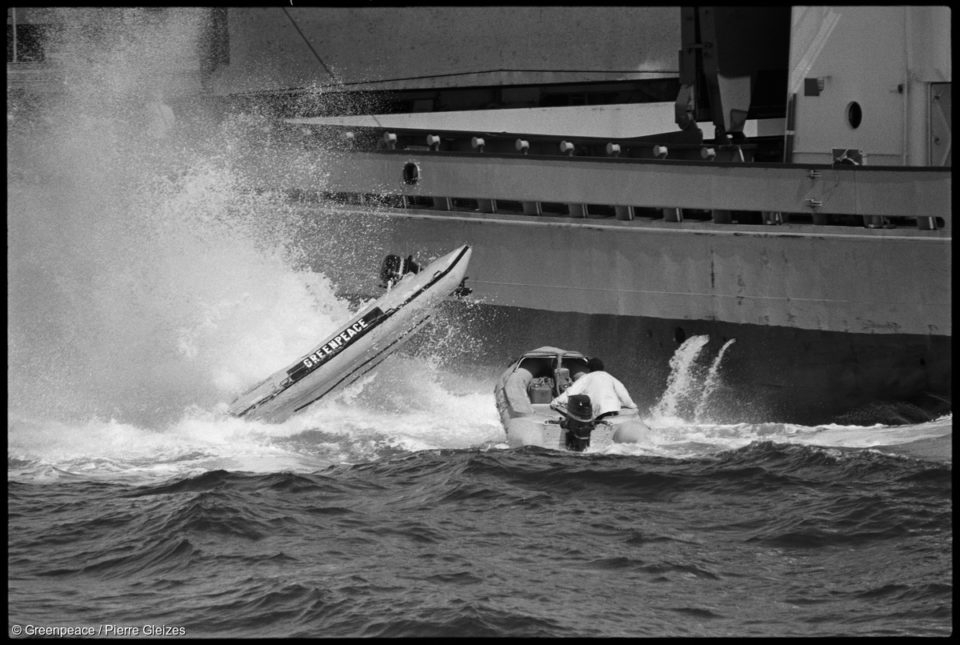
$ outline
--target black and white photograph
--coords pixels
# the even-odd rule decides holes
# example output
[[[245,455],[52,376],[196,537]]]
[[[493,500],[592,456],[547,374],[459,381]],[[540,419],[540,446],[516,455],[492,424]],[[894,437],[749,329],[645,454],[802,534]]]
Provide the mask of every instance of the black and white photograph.
[[[952,427],[952,11],[948,5],[747,6],[283,4],[252,6],[7,7],[7,421],[8,638],[646,638],[949,637],[953,632]]]

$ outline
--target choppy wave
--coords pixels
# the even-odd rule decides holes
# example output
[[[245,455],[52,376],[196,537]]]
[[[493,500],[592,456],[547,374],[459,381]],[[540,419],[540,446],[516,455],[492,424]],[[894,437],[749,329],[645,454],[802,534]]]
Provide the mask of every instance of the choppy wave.
[[[518,450],[439,449],[393,455],[372,462],[332,465],[315,473],[242,473],[218,470],[152,484],[81,481],[51,487],[35,483],[10,482],[11,571],[12,620],[53,620],[42,604],[32,605],[20,579],[39,580],[39,588],[83,587],[89,620],[175,622],[197,636],[383,636],[912,635],[949,633],[952,592],[950,574],[952,466],[879,453],[776,443],[767,441],[696,459],[573,454],[530,448]]]
[[[475,448],[505,451],[507,444],[488,385],[460,378],[460,392],[449,392],[441,381],[450,379],[421,358],[396,356],[389,359],[379,371],[332,401],[323,402],[280,425],[233,418],[223,413],[223,406],[210,412],[193,407],[172,423],[154,428],[111,420],[95,420],[73,424],[11,415],[8,425],[8,479],[46,481],[77,477],[139,481],[152,481],[220,469],[250,472],[312,472],[331,465],[369,461],[423,450]],[[791,424],[711,424],[647,417],[651,429],[638,444],[615,444],[602,449],[589,448],[586,453],[681,459],[715,455],[761,443],[822,447],[836,452],[873,449],[896,452],[900,446],[927,439],[940,439],[946,442],[934,458],[951,460],[952,416],[924,424],[904,426],[802,426]],[[417,383],[408,378],[413,370],[421,377]],[[488,391],[463,391],[466,386]]]

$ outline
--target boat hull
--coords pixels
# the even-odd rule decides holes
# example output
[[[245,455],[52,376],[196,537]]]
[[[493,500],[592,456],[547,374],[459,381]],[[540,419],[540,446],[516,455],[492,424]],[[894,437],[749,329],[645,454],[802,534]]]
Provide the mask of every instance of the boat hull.
[[[495,400],[509,447],[515,448],[530,446],[564,450],[570,449],[567,443],[567,430],[564,426],[560,412],[551,407],[551,401],[568,387],[576,373],[587,371],[587,356],[577,351],[566,350],[553,346],[543,346],[525,352],[501,374],[494,388]],[[640,419],[637,408],[621,408],[617,414],[598,420],[589,435],[589,447],[602,449],[614,443],[637,443],[645,437],[649,429]],[[575,450],[583,450],[583,445]]]
[[[311,351],[281,370],[275,373],[238,398],[227,410],[232,415],[280,423],[322,398],[343,389],[371,371],[412,337],[429,319],[438,305],[462,284],[472,252],[469,246],[462,246],[429,264],[419,273],[406,276],[384,295],[359,313]]]

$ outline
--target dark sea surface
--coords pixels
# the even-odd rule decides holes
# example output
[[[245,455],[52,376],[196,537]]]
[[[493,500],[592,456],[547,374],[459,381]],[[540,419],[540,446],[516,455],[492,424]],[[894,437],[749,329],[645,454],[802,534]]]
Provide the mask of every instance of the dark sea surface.
[[[237,395],[329,334],[356,309],[325,275],[311,270],[320,245],[356,259],[375,282],[380,259],[356,250],[375,218],[346,229],[326,228],[319,204],[309,236],[284,196],[254,192],[235,164],[237,153],[270,151],[270,124],[253,113],[237,113],[218,121],[190,120],[177,103],[177,132],[167,141],[147,138],[141,101],[204,30],[177,14],[124,9],[124,20],[64,20],[63,90],[34,103],[8,91],[7,185],[8,277],[8,635],[52,635],[216,637],[644,636],[948,636],[953,631],[952,416],[886,425],[797,425],[736,415],[737,403],[723,386],[722,352],[704,364],[705,336],[692,336],[677,348],[660,401],[642,413],[651,430],[638,444],[576,453],[507,447],[491,390],[500,371],[452,317],[437,317],[418,350],[392,357],[359,384],[279,425],[232,418],[224,410]],[[318,154],[312,162],[318,181],[337,159]],[[717,403],[738,421],[719,423],[710,414]]]
[[[228,432],[220,453],[209,448],[159,460],[85,457],[55,466],[17,457],[15,446],[8,464],[8,613],[10,626],[69,626],[103,630],[138,629],[141,636],[161,626],[195,637],[546,636],[571,637],[674,636],[947,636],[953,628],[951,420],[902,428],[688,427],[689,434],[724,437],[694,449],[668,440],[678,429],[652,431],[661,453],[684,452],[686,457],[657,456],[634,447],[631,454],[567,453],[534,448],[505,449],[492,428],[477,446],[410,450],[398,446],[419,434],[412,425],[391,438],[389,416],[383,416],[383,430],[363,438],[311,428],[269,438]],[[947,434],[938,458],[917,459],[901,449],[816,445],[817,434],[867,444],[872,431],[902,439]],[[258,473],[227,464],[259,442],[277,463]],[[367,458],[312,468],[307,464],[352,452]],[[463,429],[477,441],[483,435],[476,421]]]

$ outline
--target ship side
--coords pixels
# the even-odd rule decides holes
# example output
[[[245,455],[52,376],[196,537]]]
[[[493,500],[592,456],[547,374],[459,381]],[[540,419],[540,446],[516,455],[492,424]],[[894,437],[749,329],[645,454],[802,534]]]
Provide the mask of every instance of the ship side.
[[[675,350],[692,336],[710,336],[702,360],[721,360],[722,386],[713,398],[712,418],[741,420],[894,422],[950,412],[952,375],[951,264],[951,49],[949,8],[923,6],[598,8],[508,8],[236,9],[213,11],[209,64],[201,69],[202,94],[216,105],[269,107],[275,118],[268,145],[254,150],[240,167],[254,187],[289,198],[304,222],[302,236],[318,249],[312,264],[336,281],[344,295],[369,298],[358,259],[402,251],[431,256],[464,242],[474,248],[469,281],[479,305],[449,304],[465,333],[484,344],[483,362],[500,369],[524,350],[545,344],[574,347],[602,358],[644,406],[663,393]],[[327,238],[362,225],[349,250]]]

